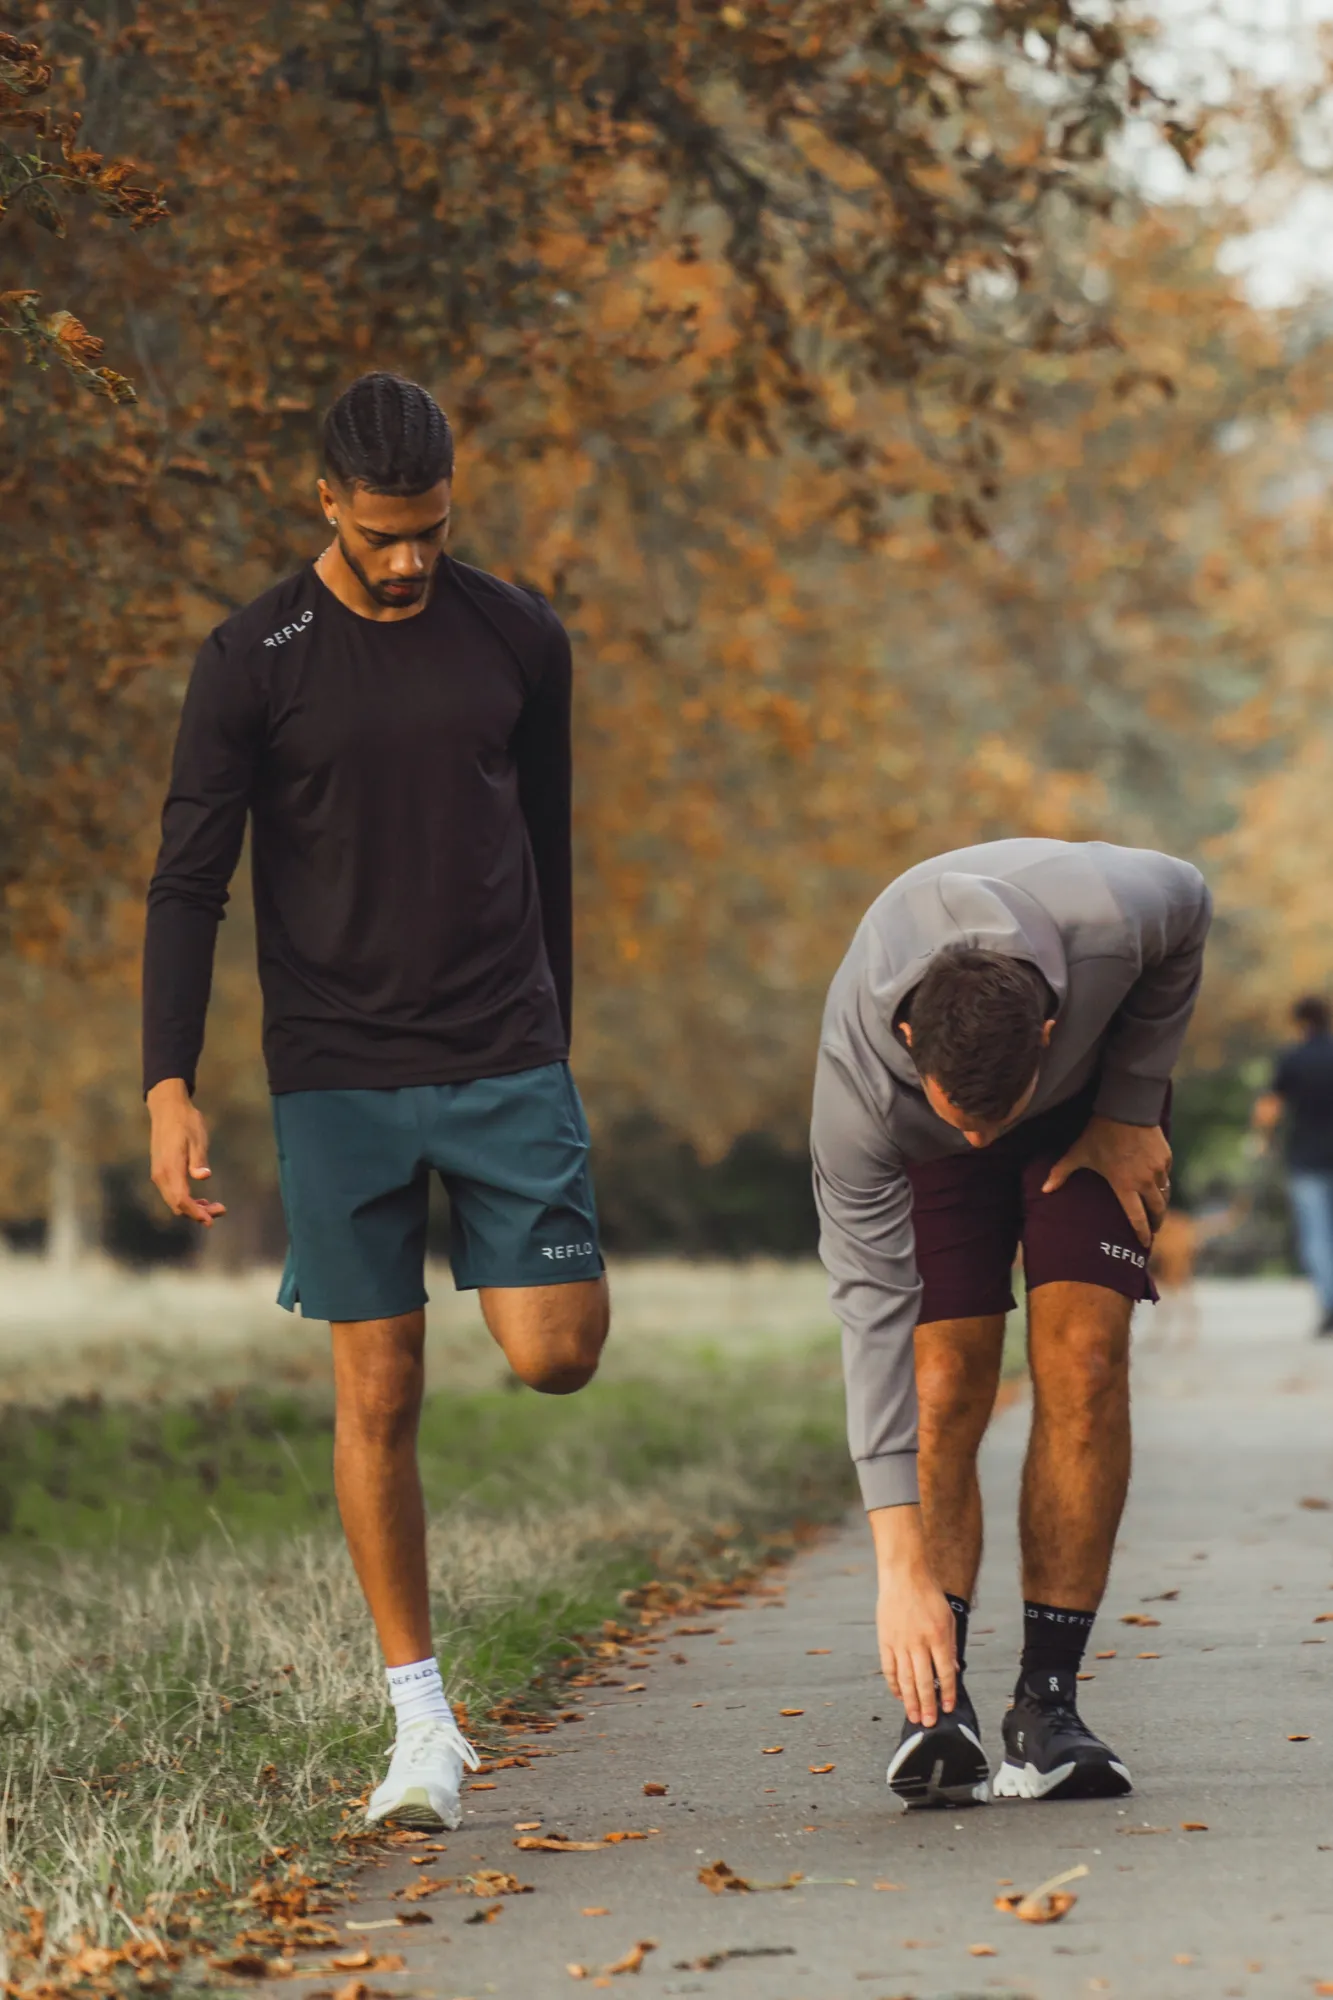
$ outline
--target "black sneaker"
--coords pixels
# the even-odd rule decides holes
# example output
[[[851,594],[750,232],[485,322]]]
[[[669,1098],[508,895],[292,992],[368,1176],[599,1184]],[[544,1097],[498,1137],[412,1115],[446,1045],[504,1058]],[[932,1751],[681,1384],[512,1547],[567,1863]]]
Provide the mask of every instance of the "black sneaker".
[[[958,1683],[955,1711],[940,1715],[932,1728],[905,1720],[900,1742],[888,1766],[887,1783],[908,1807],[957,1807],[985,1803],[990,1797],[989,1764],[982,1747],[976,1713],[962,1682]]]
[[[1022,1684],[1003,1722],[1005,1756],[992,1786],[996,1797],[1033,1799],[1111,1797],[1127,1794],[1133,1788],[1128,1770],[1111,1749],[1092,1734],[1079,1716],[1076,1704],[1076,1675],[1066,1669],[1046,1671]]]

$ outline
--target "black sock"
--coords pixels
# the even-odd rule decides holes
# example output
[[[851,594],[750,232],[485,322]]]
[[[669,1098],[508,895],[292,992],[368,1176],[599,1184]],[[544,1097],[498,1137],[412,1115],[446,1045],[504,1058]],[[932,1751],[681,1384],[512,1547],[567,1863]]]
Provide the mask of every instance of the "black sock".
[[[1019,1686],[1037,1691],[1037,1676],[1062,1671],[1072,1677],[1078,1673],[1095,1620],[1095,1613],[1066,1609],[1024,1600],[1024,1641],[1020,1663]]]
[[[970,1606],[967,1601],[945,1591],[946,1599],[953,1613],[955,1623],[957,1668],[961,1676],[965,1668]]]

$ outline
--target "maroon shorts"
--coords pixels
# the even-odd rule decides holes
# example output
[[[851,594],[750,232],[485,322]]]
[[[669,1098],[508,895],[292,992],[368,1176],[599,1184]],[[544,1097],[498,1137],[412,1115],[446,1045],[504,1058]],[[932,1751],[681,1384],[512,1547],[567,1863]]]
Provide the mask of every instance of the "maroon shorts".
[[[1019,1125],[989,1147],[909,1165],[917,1264],[924,1289],[918,1323],[1004,1313],[1015,1307],[1010,1275],[1021,1243],[1027,1290],[1058,1281],[1095,1284],[1137,1301],[1158,1299],[1145,1252],[1109,1183],[1091,1169],[1079,1169],[1052,1195],[1040,1192],[1050,1170],[1087,1126],[1095,1102],[1096,1086]],[[1163,1125],[1169,1130],[1169,1091]]]

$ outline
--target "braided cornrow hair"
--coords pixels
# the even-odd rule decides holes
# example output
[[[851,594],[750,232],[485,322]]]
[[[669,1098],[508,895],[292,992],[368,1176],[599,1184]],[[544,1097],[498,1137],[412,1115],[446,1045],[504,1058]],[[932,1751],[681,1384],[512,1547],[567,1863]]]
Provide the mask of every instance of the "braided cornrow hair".
[[[341,395],[326,414],[323,429],[324,461],[330,476],[345,488],[360,486],[373,493],[400,496],[420,495],[454,475],[454,442],[448,418],[425,388],[391,373],[375,372],[358,377]]]

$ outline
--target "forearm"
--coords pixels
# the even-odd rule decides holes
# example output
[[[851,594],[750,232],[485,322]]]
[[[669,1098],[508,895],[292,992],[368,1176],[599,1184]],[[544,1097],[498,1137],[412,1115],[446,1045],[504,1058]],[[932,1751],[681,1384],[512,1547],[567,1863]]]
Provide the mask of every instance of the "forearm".
[[[218,919],[216,912],[178,898],[159,894],[150,897],[143,964],[143,1085],[145,1096],[176,1079],[188,1093],[193,1093],[210,995]]]

